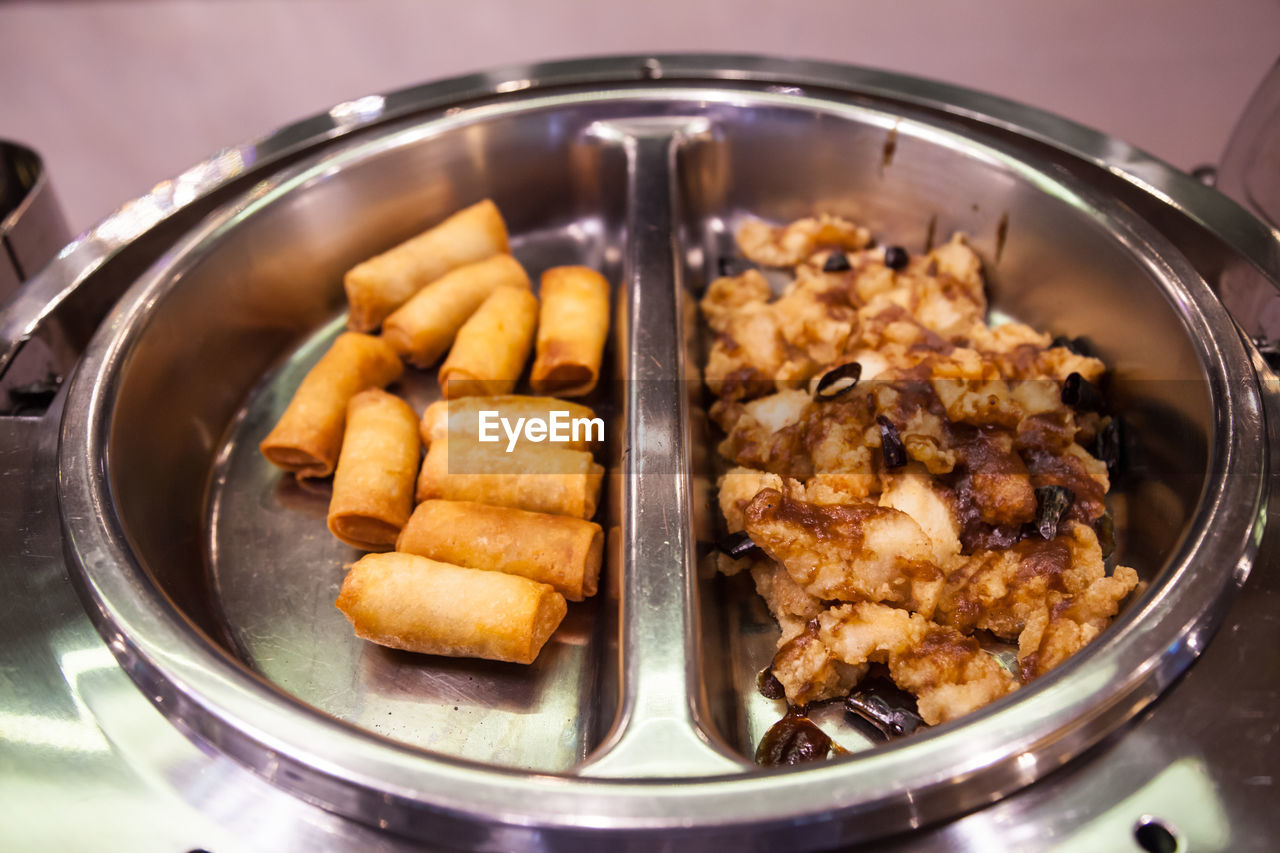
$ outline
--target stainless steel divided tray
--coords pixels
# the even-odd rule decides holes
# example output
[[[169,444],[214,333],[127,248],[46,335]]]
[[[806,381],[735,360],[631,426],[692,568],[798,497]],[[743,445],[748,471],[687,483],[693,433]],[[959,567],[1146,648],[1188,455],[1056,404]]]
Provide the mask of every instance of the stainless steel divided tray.
[[[809,846],[906,830],[990,801],[1059,767],[1145,708],[1197,655],[1254,552],[1267,480],[1260,396],[1244,346],[1225,311],[1181,253],[1131,211],[1053,165],[957,119],[834,91],[739,82],[654,79],[596,84],[583,80],[461,101],[355,134],[227,199],[133,283],[91,341],[66,399],[59,453],[59,503],[67,550],[97,626],[143,692],[190,735],[314,803],[392,831],[457,843],[574,844],[615,829],[643,838]],[[706,343],[694,304],[747,216],[781,222],[821,210],[848,216],[911,250],[962,229],[985,260],[993,310],[1058,334],[1086,335],[1113,369],[1112,402],[1133,428],[1132,471],[1117,490],[1120,556],[1150,583],[1101,637],[1061,669],[974,715],[890,745],[872,744],[833,715],[823,721],[852,755],[817,766],[764,771],[750,761],[757,740],[783,709],[756,693],[756,674],[771,658],[776,631],[746,578],[715,577],[705,558],[716,533],[714,444],[698,374]],[[531,667],[407,655],[360,642],[332,604],[346,565],[358,556],[324,530],[325,492],[301,487],[266,464],[255,447],[341,323],[343,270],[486,196],[498,202],[513,235],[513,252],[534,275],[552,264],[586,263],[616,282],[606,380],[592,400],[608,422],[606,497],[598,519],[608,531],[609,564],[600,594],[572,612]],[[421,373],[403,387],[419,408],[432,398],[433,377]]]

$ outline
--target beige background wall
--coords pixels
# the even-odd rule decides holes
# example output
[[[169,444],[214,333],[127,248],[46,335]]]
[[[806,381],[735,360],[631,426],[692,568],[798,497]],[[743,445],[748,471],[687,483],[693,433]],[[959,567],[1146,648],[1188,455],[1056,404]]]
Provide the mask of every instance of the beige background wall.
[[[755,52],[856,63],[941,79],[1034,104],[1124,138],[1186,169],[1218,158],[1235,117],[1280,50],[1279,0],[878,0],[792,0],[633,0],[625,3],[582,0],[456,0],[449,2],[294,0],[155,0],[68,2],[0,2],[0,136],[25,142],[44,154],[73,230],[87,227],[118,205],[217,150],[354,97],[494,65],[591,54],[672,51]]]

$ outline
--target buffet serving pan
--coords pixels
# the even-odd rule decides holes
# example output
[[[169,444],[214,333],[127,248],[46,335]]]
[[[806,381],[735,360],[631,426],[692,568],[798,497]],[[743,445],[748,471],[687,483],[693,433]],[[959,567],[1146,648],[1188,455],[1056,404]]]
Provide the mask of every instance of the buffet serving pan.
[[[1145,218],[1061,165],[1053,154],[1012,144],[997,128],[864,92],[804,84],[801,65],[701,80],[653,60],[630,81],[589,74],[590,63],[430,103],[401,117],[383,115],[387,102],[355,102],[330,115],[353,131],[286,168],[259,170],[248,187],[231,155],[186,178],[190,199],[215,188],[223,203],[181,233],[132,283],[89,344],[64,399],[57,459],[59,519],[74,580],[107,644],[145,695],[187,734],[311,803],[400,834],[470,845],[583,844],[620,831],[628,841],[810,847],[906,831],[997,799],[1063,765],[1143,711],[1206,645],[1260,543],[1268,474],[1262,398],[1249,348],[1194,264]],[[1117,488],[1120,556],[1149,582],[1106,633],[1059,670],[972,716],[887,747],[842,738],[855,756],[821,766],[762,772],[748,758],[778,709],[754,693],[755,675],[772,654],[771,633],[751,590],[698,568],[710,537],[710,466],[696,368],[702,343],[693,304],[746,215],[782,221],[817,211],[839,212],[914,250],[962,229],[985,259],[993,310],[1055,333],[1087,337],[1112,368],[1111,403],[1132,425],[1129,470]],[[573,261],[599,267],[615,282],[614,380],[600,393],[611,423],[610,574],[596,602],[580,609],[532,669],[418,659],[364,646],[331,607],[343,563],[355,556],[327,538],[310,496],[285,483],[256,455],[256,442],[340,320],[342,270],[485,195],[499,202],[514,235],[514,252],[531,270]],[[138,210],[141,232],[165,218]]]

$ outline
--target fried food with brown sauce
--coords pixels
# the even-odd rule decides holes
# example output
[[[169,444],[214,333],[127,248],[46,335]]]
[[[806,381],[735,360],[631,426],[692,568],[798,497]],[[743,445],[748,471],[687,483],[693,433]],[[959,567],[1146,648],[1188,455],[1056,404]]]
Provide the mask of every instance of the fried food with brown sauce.
[[[921,716],[930,724],[958,718],[1061,664],[1104,630],[1138,582],[1136,571],[1121,565],[1108,572],[1095,530],[1107,514],[1108,468],[1088,450],[1105,417],[1063,404],[1062,385],[1072,373],[1095,384],[1106,370],[1102,361],[1054,344],[1049,335],[1013,321],[989,327],[981,261],[960,233],[938,248],[890,267],[864,227],[825,214],[778,226],[752,221],[737,233],[740,252],[759,266],[789,268],[790,280],[776,297],[765,274],[756,268],[711,282],[700,306],[714,337],[703,377],[715,400],[709,414],[724,433],[718,452],[731,465],[718,481],[720,508],[729,533],[746,532],[759,550],[742,559],[719,555],[722,572],[748,570],[782,632],[771,669],[794,706],[845,695],[873,664],[884,664],[897,685],[916,696]],[[981,636],[1018,644],[1018,672],[1010,672],[981,647]],[[1070,499],[1042,535],[1045,489]],[[824,374],[836,368],[858,379],[830,395],[819,394]]]

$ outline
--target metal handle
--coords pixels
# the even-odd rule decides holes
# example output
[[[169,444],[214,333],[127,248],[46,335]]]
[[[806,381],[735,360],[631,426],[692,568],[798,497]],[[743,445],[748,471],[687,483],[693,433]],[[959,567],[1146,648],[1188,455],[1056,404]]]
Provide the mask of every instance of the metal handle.
[[[9,300],[20,292],[24,282],[52,259],[71,236],[40,157],[30,148],[0,140],[0,300]],[[0,412],[19,411],[31,407],[22,397],[47,398],[57,388],[55,376],[65,374],[76,358],[64,332],[57,324],[48,324],[43,330],[38,345],[24,358],[21,370],[6,372],[6,366],[35,329],[16,341],[5,337],[6,344],[0,352]],[[0,317],[0,328],[7,328],[8,309]],[[19,396],[19,386],[26,386]]]
[[[627,205],[621,337],[627,354],[621,520],[623,531],[620,660],[621,695],[617,722],[605,741],[579,769],[584,775],[621,777],[714,775],[748,767],[703,726],[695,556],[690,491],[690,422],[687,409],[683,339],[681,261],[677,246],[678,200],[675,159],[682,146],[707,136],[709,124],[704,118],[666,117],[598,122],[589,133],[605,144],[621,146],[627,161]]]

